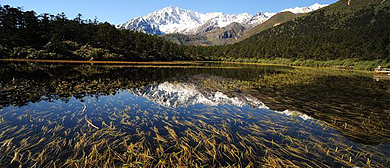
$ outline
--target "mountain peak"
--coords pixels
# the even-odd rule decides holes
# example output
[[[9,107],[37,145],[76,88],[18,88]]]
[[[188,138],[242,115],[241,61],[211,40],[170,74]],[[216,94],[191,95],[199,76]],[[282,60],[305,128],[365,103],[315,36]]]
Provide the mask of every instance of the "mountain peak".
[[[254,27],[264,22],[277,13],[260,12],[255,15],[254,16],[248,13],[232,14],[231,15],[220,12],[206,13],[199,13],[194,11],[183,9],[179,7],[175,6],[169,6],[151,13],[143,17],[134,18],[123,24],[116,27],[121,28],[139,31],[151,34],[155,34],[159,35],[166,34],[178,33],[190,35],[194,35],[199,33],[200,28],[209,30],[210,29],[218,28],[222,28],[229,25],[234,22],[236,22],[247,27]],[[299,8],[300,7],[283,10],[286,11],[291,11],[294,13],[304,13],[313,11],[327,5],[321,5],[317,3],[311,6]]]
[[[310,6],[300,7],[290,8],[280,11],[282,12],[286,12],[288,11],[294,13],[308,13],[319,9],[325,7],[329,5],[322,5],[318,3],[316,3]]]
[[[264,12],[261,11],[257,13],[253,16],[260,16],[264,15]]]
[[[177,13],[180,13],[182,11],[189,11],[184,9],[183,9],[177,6],[176,7],[172,6],[167,6],[169,7],[166,7],[160,10],[156,11],[156,13],[161,12]]]
[[[165,10],[169,9],[172,10],[176,9],[180,9],[180,7],[176,6],[177,7],[173,6],[169,6],[162,9],[162,10],[166,9]]]

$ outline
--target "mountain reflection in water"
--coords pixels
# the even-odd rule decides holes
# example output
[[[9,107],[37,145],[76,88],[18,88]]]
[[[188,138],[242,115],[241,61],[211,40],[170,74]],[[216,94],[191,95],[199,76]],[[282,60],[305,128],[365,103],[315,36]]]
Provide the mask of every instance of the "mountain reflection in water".
[[[238,68],[215,69],[209,68],[145,68],[107,67],[83,65],[1,64],[0,72],[0,167],[39,166],[89,167],[114,166],[145,167],[182,165],[183,166],[203,165],[216,166],[250,166],[255,167],[277,165],[281,166],[344,167],[360,166],[389,167],[390,146],[389,141],[390,106],[387,102],[390,98],[389,81],[372,81],[372,75],[358,72],[324,70],[320,69],[301,69],[286,67],[225,64],[212,64],[213,67],[233,66]]]
[[[209,92],[205,90],[198,90],[195,84],[187,83],[173,83],[166,82],[155,85],[151,85],[141,88],[136,88],[130,91],[136,95],[139,95],[162,106],[174,108],[179,106],[183,106],[185,107],[189,105],[201,104],[211,106],[226,105],[224,104],[238,106],[240,107],[248,105],[255,108],[269,108],[260,101],[255,98],[249,94],[245,95],[241,93],[237,93],[234,97],[229,97],[223,93],[218,91],[216,92]]]

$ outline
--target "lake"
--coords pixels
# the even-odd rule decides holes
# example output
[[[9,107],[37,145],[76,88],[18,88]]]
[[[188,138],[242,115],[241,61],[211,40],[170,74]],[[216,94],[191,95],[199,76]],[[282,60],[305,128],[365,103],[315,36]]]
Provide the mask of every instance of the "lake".
[[[176,65],[115,65],[20,63],[0,62],[0,167],[222,167],[390,167],[390,80],[373,78],[373,72],[341,70],[325,68],[309,68],[268,65],[216,63],[206,62],[180,63]]]

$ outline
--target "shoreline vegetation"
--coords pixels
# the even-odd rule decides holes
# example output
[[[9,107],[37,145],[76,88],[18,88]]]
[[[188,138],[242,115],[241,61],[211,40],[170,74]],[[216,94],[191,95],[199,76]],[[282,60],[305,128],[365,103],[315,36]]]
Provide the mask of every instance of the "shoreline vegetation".
[[[390,62],[386,60],[382,59],[372,60],[345,59],[327,60],[321,60],[307,59],[308,60],[299,59],[276,58],[274,58],[276,59],[228,59],[219,61],[219,62],[236,63],[234,62],[241,63],[245,63],[264,64],[283,65],[292,66],[315,67],[326,67],[342,69],[360,70],[375,71],[373,70],[379,66],[384,67],[390,67]]]
[[[113,65],[117,64],[126,65],[166,65],[171,66],[180,65],[193,66],[200,67],[202,63],[218,63],[241,64],[269,65],[293,66],[302,67],[324,67],[337,69],[358,70],[372,71],[379,66],[386,67],[390,67],[390,63],[385,60],[381,60],[361,61],[349,59],[345,60],[332,60],[328,61],[308,60],[295,60],[289,59],[279,58],[277,59],[268,59],[250,60],[238,59],[234,60],[230,59],[229,60],[211,61],[149,61],[151,62],[143,61],[112,61],[72,60],[59,60],[37,59],[0,59],[0,62],[24,62],[41,63],[64,64],[90,64]]]
[[[15,8],[8,5],[0,6],[0,58],[9,59],[64,60],[119,61],[145,62],[162,61],[168,62],[177,61],[214,61],[276,64],[295,66],[324,67],[333,67],[347,69],[372,70],[377,67],[390,67],[390,49],[389,40],[390,2],[383,2],[376,0],[372,3],[365,0],[350,6],[346,4],[346,0],[341,0],[336,3],[327,7],[283,24],[263,31],[235,44],[220,46],[187,46],[179,45],[158,36],[130,30],[118,29],[108,22],[102,23],[97,20],[84,19],[80,13],[75,19],[68,19],[64,13],[54,15],[47,13],[39,15],[33,11],[25,11],[21,8]]]
[[[0,59],[0,61],[7,62],[25,62],[44,63],[56,63],[63,64],[61,63],[76,64],[137,64],[146,65],[144,64],[151,65],[149,64],[158,65],[179,65],[177,64],[184,65],[189,65],[200,64],[193,61],[168,61],[170,62],[164,61],[153,61],[149,62],[133,61],[99,61],[93,60],[95,61],[89,60],[57,60],[39,59]]]
[[[5,146],[0,146],[3,158],[0,167],[57,167],[192,167],[311,167],[338,167],[388,167],[389,146],[390,116],[389,105],[390,88],[389,81],[372,81],[370,75],[348,70],[332,70],[324,68],[256,67],[250,65],[240,70],[187,69],[129,68],[90,68],[80,64],[44,66],[33,63],[10,63],[0,67],[0,85],[2,89],[0,105],[4,109],[0,118],[3,134],[1,141]],[[252,95],[272,110],[283,111],[287,109],[297,112],[291,116],[274,113],[254,111],[250,108],[238,108],[229,106],[197,108],[186,113],[180,110],[168,109],[139,101],[128,94],[143,95],[163,83],[169,83],[173,86],[193,85],[200,93],[209,94],[219,92],[229,97]],[[305,114],[316,120],[310,121],[300,120],[298,114]],[[121,90],[127,90],[127,94],[122,94]],[[43,106],[47,102],[51,102],[49,106]]]

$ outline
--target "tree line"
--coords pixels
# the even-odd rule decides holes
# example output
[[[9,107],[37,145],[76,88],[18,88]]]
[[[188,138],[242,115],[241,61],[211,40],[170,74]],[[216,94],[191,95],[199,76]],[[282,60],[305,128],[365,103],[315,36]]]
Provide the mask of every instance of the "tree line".
[[[310,59],[319,60],[354,59],[360,61],[380,59],[390,61],[390,6],[378,8],[375,4],[371,6],[365,6],[349,12],[337,12],[331,7],[322,9],[281,25],[266,30],[254,35],[247,39],[241,42],[225,46],[199,47],[189,47],[188,50],[196,57],[218,60],[230,59],[233,60],[250,60],[255,61],[259,59],[271,59],[282,58],[300,60],[305,60]]]
[[[98,60],[161,61],[184,60],[235,60],[254,61],[262,59],[276,59],[280,58],[302,60],[312,59],[319,60],[354,59],[359,61],[380,59],[390,61],[390,9],[388,5],[379,8],[375,5],[363,6],[347,12],[338,12],[335,7],[324,8],[254,35],[243,41],[233,44],[221,46],[180,46],[155,35],[149,35],[141,32],[119,29],[108,23],[102,23],[96,20],[82,20],[82,14],[73,19],[68,19],[64,13],[55,15],[47,14],[38,15],[33,11],[26,11],[6,5],[0,7],[0,57],[7,58],[67,59]]]
[[[96,18],[93,20],[83,20],[81,13],[75,19],[68,19],[64,13],[54,15],[45,13],[38,15],[33,11],[24,11],[20,8],[15,8],[8,5],[0,6],[0,57],[7,58],[25,58],[48,59],[70,59],[93,60],[119,60],[148,61],[159,60],[163,61],[180,60],[187,60],[188,58],[184,55],[181,47],[173,43],[156,36],[134,31],[118,29],[112,24],[99,22]]]

